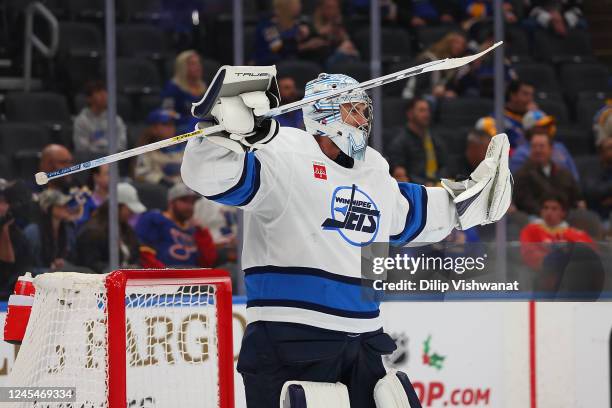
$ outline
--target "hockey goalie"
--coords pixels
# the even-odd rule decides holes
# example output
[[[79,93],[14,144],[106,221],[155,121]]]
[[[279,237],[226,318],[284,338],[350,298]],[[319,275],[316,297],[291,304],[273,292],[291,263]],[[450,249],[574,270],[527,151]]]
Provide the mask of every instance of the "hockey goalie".
[[[505,133],[492,137],[486,158],[466,181],[443,180],[439,188],[396,182],[389,174],[389,166],[381,154],[367,145],[373,119],[371,101],[365,91],[359,90],[319,101],[302,108],[306,130],[279,126],[276,120],[262,117],[266,112],[280,104],[275,67],[224,67],[218,72],[205,97],[191,109],[199,120],[198,129],[222,124],[224,131],[209,136],[191,139],[187,144],[181,170],[183,180],[191,188],[213,201],[242,208],[244,212],[244,239],[242,263],[247,291],[247,314],[249,322],[243,340],[237,368],[243,377],[248,408],[297,407],[380,408],[421,407],[406,373],[385,371],[381,356],[395,350],[395,343],[383,330],[379,316],[379,303],[361,298],[360,256],[362,247],[373,242],[389,242],[396,245],[437,242],[443,239],[455,228],[462,229],[499,220],[510,205],[512,182],[508,167],[508,141]],[[358,83],[347,75],[322,73],[306,85],[305,98],[327,93]]]

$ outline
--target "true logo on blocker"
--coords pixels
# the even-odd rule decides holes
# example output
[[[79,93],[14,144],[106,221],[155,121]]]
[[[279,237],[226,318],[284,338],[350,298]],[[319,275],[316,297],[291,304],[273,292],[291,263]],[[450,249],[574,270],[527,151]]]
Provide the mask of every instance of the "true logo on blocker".
[[[331,207],[331,217],[325,220],[322,225],[323,230],[336,230],[342,237],[346,241],[350,244],[356,246],[366,246],[374,240],[378,232],[380,217],[380,212],[376,204],[369,195],[353,184],[352,187],[346,186],[337,187],[332,194]]]

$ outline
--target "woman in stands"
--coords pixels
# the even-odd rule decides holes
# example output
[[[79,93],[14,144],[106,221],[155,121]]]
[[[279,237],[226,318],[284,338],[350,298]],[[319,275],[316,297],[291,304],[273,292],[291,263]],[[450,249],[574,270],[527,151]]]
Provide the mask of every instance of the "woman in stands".
[[[187,50],[182,52],[176,57],[174,69],[174,76],[165,86],[161,93],[162,101],[162,108],[173,111],[180,115],[176,123],[178,133],[185,133],[194,130],[195,123],[191,114],[191,105],[201,99],[207,89],[207,85],[203,80],[203,70],[201,60],[199,54],[195,51],[191,50]]]
[[[455,92],[449,89],[448,85],[452,82],[457,74],[457,70],[448,70],[444,71],[437,71],[417,77],[409,78],[401,96],[406,99],[411,99],[416,95],[424,94],[431,95],[436,98],[449,97],[456,97]],[[415,64],[422,64],[427,62],[449,58],[461,57],[466,53],[467,47],[467,42],[464,34],[460,32],[449,32],[440,40],[421,53],[417,58]]]

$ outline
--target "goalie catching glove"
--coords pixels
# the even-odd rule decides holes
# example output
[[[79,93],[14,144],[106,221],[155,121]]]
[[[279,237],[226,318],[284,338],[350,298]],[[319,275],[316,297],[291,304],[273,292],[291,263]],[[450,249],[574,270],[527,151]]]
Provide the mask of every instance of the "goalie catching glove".
[[[218,71],[202,99],[192,106],[192,114],[202,120],[196,125],[196,129],[203,129],[216,125],[222,125],[225,131],[208,136],[209,141],[239,153],[260,149],[268,143],[277,135],[279,128],[278,122],[273,119],[263,119],[261,115],[280,105],[280,96],[276,80],[276,68],[272,66],[223,66]]]
[[[456,207],[458,218],[458,229],[465,230],[474,226],[487,224],[495,222],[503,217],[510,205],[512,197],[512,188],[513,180],[508,166],[509,154],[509,142],[506,134],[500,134],[493,137],[490,142],[484,159],[466,181],[454,181],[446,179],[441,180],[442,185],[451,196]]]

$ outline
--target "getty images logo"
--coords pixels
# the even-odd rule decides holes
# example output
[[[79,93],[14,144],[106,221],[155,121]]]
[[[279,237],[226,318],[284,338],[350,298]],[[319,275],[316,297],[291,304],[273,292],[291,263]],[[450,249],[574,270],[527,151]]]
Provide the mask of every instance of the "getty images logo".
[[[341,186],[336,188],[333,193],[331,203],[331,217],[325,220],[322,225],[323,230],[333,230],[338,231],[342,238],[350,244],[356,246],[366,246],[374,240],[378,232],[380,217],[380,212],[376,204],[369,195],[353,184],[351,187],[345,186]]]

